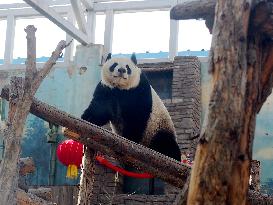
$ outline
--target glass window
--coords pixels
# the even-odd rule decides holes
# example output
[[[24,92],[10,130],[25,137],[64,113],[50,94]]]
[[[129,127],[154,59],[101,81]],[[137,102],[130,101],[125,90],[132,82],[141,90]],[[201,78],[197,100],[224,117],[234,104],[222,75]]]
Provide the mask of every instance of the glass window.
[[[201,51],[202,49],[206,50],[210,50],[211,43],[211,39],[212,35],[210,34],[208,29],[205,24],[205,20],[183,20],[179,21],[179,34],[178,51],[184,51],[188,50],[193,51]]]
[[[47,19],[40,17],[42,18],[28,19],[16,19],[15,36],[14,51],[13,53],[14,59],[21,58],[26,58],[27,47],[26,34],[24,30],[28,25],[33,25],[37,28],[36,35],[36,54],[37,58],[41,58],[36,60],[41,62],[45,61],[45,59],[41,57],[49,57],[56,47],[60,40],[66,40],[66,33],[53,23]]]
[[[169,27],[170,23],[168,11],[156,11],[152,12],[143,12],[131,13],[115,14],[114,19],[113,48],[112,46],[113,53],[130,53],[134,52],[139,53],[154,52],[167,51],[168,53],[169,47]]]
[[[3,64],[4,54],[5,50],[5,46],[6,32],[7,21],[5,20],[0,20],[0,31],[1,29],[0,36],[0,41],[2,46],[0,46],[0,64]]]
[[[102,44],[103,46],[104,42],[104,38],[105,22],[105,15],[96,15],[96,20],[95,35],[95,44]]]

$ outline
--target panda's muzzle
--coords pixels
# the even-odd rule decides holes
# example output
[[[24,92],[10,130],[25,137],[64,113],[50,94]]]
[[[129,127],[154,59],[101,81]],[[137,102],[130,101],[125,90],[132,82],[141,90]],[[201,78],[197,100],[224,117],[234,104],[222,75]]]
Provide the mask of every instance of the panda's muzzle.
[[[127,78],[125,78],[126,70],[127,69],[122,68],[118,68],[117,72],[118,70],[118,76],[115,77],[121,77],[125,79]]]
[[[125,72],[126,74],[126,69],[124,68],[118,68],[118,72],[123,75]]]

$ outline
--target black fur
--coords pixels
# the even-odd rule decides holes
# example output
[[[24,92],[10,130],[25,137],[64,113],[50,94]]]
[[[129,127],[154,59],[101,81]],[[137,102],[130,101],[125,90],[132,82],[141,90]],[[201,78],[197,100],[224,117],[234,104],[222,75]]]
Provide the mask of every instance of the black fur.
[[[136,65],[137,65],[137,61],[135,53],[133,53],[131,57],[131,61]]]
[[[127,90],[123,90],[116,88],[110,88],[100,82],[97,86],[94,93],[93,98],[88,108],[86,109],[81,117],[85,120],[102,127],[110,121],[116,127],[122,126],[121,135],[126,138],[135,142],[140,143],[152,110],[152,95],[150,85],[145,75],[142,73],[140,77],[140,84],[135,88]],[[166,131],[159,131],[153,138],[149,147],[159,152],[177,160],[180,161],[181,156],[179,148],[176,142],[174,134]]]
[[[177,160],[177,161],[181,161],[181,153],[178,145],[173,134],[166,131],[159,131],[153,138],[149,147],[152,149],[157,151],[165,155]]]
[[[105,62],[111,59],[112,55],[113,54],[109,53],[106,58]]]
[[[144,74],[141,74],[140,81],[139,85],[135,88],[128,90],[123,90],[116,88],[110,88],[104,85],[100,82],[97,86],[94,93],[93,99],[90,104],[88,108],[83,112],[82,119],[90,122],[100,126],[104,125],[111,121],[111,123],[117,127],[122,123],[123,125],[122,136],[130,140],[134,141],[138,143],[142,140],[141,138],[144,131],[152,109],[152,99],[150,86]]]

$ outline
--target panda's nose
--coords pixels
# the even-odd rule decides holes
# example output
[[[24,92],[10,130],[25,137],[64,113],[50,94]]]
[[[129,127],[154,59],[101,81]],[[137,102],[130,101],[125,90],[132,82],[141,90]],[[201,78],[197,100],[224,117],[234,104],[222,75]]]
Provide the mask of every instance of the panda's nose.
[[[118,72],[122,74],[126,72],[126,69],[124,68],[118,68]]]

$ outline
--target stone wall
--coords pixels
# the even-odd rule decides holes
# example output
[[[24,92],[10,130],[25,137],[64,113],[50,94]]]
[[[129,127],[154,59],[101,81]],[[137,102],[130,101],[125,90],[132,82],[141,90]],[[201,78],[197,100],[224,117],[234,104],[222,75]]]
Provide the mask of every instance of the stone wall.
[[[162,96],[171,96],[171,98],[163,100],[171,116],[175,126],[177,134],[177,138],[180,148],[183,153],[193,155],[193,151],[196,145],[193,138],[200,133],[201,113],[201,86],[200,63],[197,57],[175,57],[174,62],[156,63],[148,63],[139,65],[148,77],[157,79],[150,79],[151,84],[160,78],[160,75],[153,75],[156,73],[168,73],[168,77],[172,73],[172,82],[165,83],[166,79],[162,80],[163,85],[157,84],[155,90]],[[121,176],[117,179],[115,179],[115,173],[97,164],[95,173],[96,173],[94,188],[94,204],[108,204],[131,205],[139,205],[143,204],[147,205],[168,205],[175,204],[175,200],[179,189],[176,188],[167,184],[165,187],[165,195],[144,195],[132,194],[130,195],[122,193],[123,180]],[[171,88],[165,86],[166,84],[171,85]],[[166,90],[171,93],[166,95]]]

